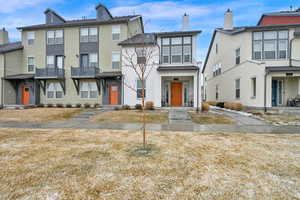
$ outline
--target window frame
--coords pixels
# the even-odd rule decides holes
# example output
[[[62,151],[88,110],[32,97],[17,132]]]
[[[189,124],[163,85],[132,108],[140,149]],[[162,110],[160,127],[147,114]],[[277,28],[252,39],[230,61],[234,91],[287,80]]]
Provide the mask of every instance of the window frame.
[[[30,45],[34,45],[35,37],[35,32],[34,31],[31,31],[27,32],[27,44]],[[32,39],[30,36],[30,35],[34,37]]]
[[[140,79],[136,79],[136,87],[137,99],[142,99],[142,91],[143,87],[142,89],[142,83],[141,85],[142,81]],[[146,98],[146,90],[147,92],[146,87],[146,80],[144,80],[144,98]],[[140,87],[138,86],[140,85]],[[139,83],[140,81],[140,84]]]
[[[242,62],[240,62],[241,58],[240,60],[241,55],[240,57],[241,53],[241,49],[239,46],[236,50],[235,48],[235,64],[238,65]]]
[[[251,80],[251,86],[252,92],[251,90],[252,94],[252,98],[256,98],[257,92],[257,78],[256,77],[252,77]]]
[[[281,29],[279,30],[273,30],[257,31],[253,31],[252,34],[252,59],[255,60],[287,60],[289,57],[290,52],[289,51],[289,30],[287,29]],[[265,42],[275,41],[275,57],[273,58],[264,58],[266,57],[265,52],[266,54],[265,47]],[[285,58],[280,58],[280,51],[284,51],[279,49],[279,43],[283,41],[287,42],[286,43],[286,48],[285,50],[286,54]],[[259,43],[261,44],[260,59],[259,58],[255,58],[255,53],[259,52],[254,50],[255,43]],[[265,34],[268,32],[275,32],[276,34],[276,38],[274,39],[265,39]],[[281,38],[280,36],[280,32],[286,32],[286,38]],[[256,34],[260,32],[261,36],[259,39],[255,39],[255,34]],[[267,52],[271,52],[273,51],[269,51]]]
[[[111,58],[111,65],[112,69],[120,69],[121,67],[121,52],[119,51],[112,51]],[[112,55],[117,54],[118,54],[119,59],[120,60],[116,61],[113,60],[114,56]],[[118,68],[114,67],[114,62],[118,62]]]
[[[99,39],[98,38],[99,34],[99,30],[98,27],[81,27],[79,30],[79,39],[80,41],[78,42],[83,43],[97,43]],[[96,29],[96,35],[91,35],[91,31],[92,29]],[[87,29],[87,35],[84,35],[83,37],[82,32],[85,29]],[[87,37],[87,40],[86,41],[81,39],[84,37]],[[97,39],[95,40],[91,39],[94,37]]]
[[[241,87],[241,80],[242,79],[239,78],[235,79],[235,97],[236,99],[240,99],[241,95],[240,89]],[[239,83],[238,86],[240,87],[237,87],[237,82]]]
[[[64,94],[63,89],[60,83],[58,82],[49,82],[48,84],[47,82],[46,94],[46,98],[49,99],[62,99],[64,98]],[[51,92],[53,92],[53,97],[49,97],[48,93],[49,93],[49,89],[49,88],[51,84],[54,84],[53,88],[55,89],[52,91],[50,91]],[[61,97],[58,97],[57,93],[60,92],[61,92],[62,96],[61,94]],[[57,87],[59,84],[60,89],[58,91],[58,87]]]
[[[160,40],[161,45],[160,62],[162,64],[183,64],[192,63],[193,59],[193,37],[192,35],[189,35],[185,36],[175,36],[165,37],[161,37],[161,42]],[[172,46],[173,47],[181,47],[181,62],[173,62]],[[185,56],[188,55],[184,53],[184,48],[190,46],[190,60],[189,62],[185,62]],[[172,44],[172,39],[174,38],[181,38],[181,43],[179,44]],[[163,49],[166,48],[167,48],[169,54],[167,55],[165,55]],[[185,42],[185,38],[190,38],[190,44],[186,43]],[[165,57],[168,56],[168,62],[164,62],[164,57]],[[164,44],[164,40],[168,40],[169,41],[168,44]],[[177,53],[176,55],[178,56]]]
[[[63,45],[64,43],[64,30],[62,29],[57,29],[55,30],[50,30],[46,31],[46,44],[49,45]],[[57,37],[57,33],[60,32],[62,33],[62,37]],[[51,38],[49,37],[49,33],[53,33],[53,38]],[[49,39],[53,39],[53,43],[51,43],[50,44]],[[57,42],[60,41],[57,39],[61,39],[61,42]]]
[[[33,56],[28,56],[27,59],[27,72],[31,73],[29,72],[35,72],[35,57]],[[29,62],[30,59],[34,60],[33,61],[33,62],[31,65]],[[32,66],[32,70],[28,70],[30,69],[29,66]]]
[[[112,30],[111,34],[113,42],[114,41],[120,41],[121,39],[121,25],[112,25]],[[118,35],[118,38],[116,39],[115,40],[114,35]],[[118,31],[117,32],[113,31],[117,29]]]
[[[96,81],[83,81],[81,82],[80,83],[80,87],[79,94],[81,99],[97,99],[99,95],[99,92],[97,88],[97,84]],[[83,85],[83,84],[87,84],[88,91],[87,89],[87,91],[83,90],[82,91]],[[82,92],[87,92],[87,97],[82,97]],[[95,84],[96,88],[96,90],[92,90],[92,83]],[[96,97],[92,97],[92,92],[96,92]]]

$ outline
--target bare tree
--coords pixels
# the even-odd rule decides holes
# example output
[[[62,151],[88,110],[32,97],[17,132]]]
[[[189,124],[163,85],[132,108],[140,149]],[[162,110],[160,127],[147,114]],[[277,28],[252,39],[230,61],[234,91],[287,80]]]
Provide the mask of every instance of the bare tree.
[[[146,143],[146,126],[145,103],[145,94],[146,84],[147,80],[153,69],[158,63],[158,49],[157,45],[152,44],[148,43],[143,43],[132,47],[126,47],[122,54],[122,62],[125,64],[122,66],[132,70],[140,82],[141,86],[139,89],[124,81],[124,85],[134,91],[142,100],[142,119],[143,127],[142,125],[143,141],[143,145],[145,149]]]

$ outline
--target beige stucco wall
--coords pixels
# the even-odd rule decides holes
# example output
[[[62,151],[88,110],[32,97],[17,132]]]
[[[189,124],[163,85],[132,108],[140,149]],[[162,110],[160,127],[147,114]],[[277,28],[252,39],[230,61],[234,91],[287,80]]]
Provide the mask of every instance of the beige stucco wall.
[[[3,103],[2,95],[3,91],[3,86],[2,88],[3,81],[2,79],[4,75],[4,58],[3,54],[0,54],[0,105],[4,104]]]
[[[223,33],[217,32],[215,38],[207,63],[205,71],[203,75],[204,77],[204,91],[206,94],[206,101],[212,101],[239,102],[247,106],[254,107],[264,107],[264,86],[265,66],[289,66],[289,59],[275,60],[268,60],[258,61],[252,60],[252,32],[248,32],[244,32],[239,34],[229,35]],[[267,107],[271,107],[271,95],[272,87],[271,89],[272,77],[274,75],[269,75],[266,80],[267,86],[266,84]],[[222,74],[213,78],[213,66],[218,63],[221,63]],[[235,80],[240,79],[241,98],[237,99],[235,97]],[[297,88],[294,85],[287,82],[286,87],[287,98],[292,95]],[[241,53],[241,64],[237,65],[235,63],[235,50],[240,47]],[[257,84],[256,98],[252,98],[252,85],[251,78],[256,77],[256,86]],[[300,52],[300,39],[295,39],[293,43],[293,52]],[[289,39],[293,38],[294,29],[289,29]],[[293,53],[293,59],[300,59],[300,55],[297,53]],[[216,85],[218,85],[219,91],[219,97],[216,101]],[[300,61],[293,61],[293,66],[300,66]],[[216,44],[218,44],[218,52],[216,55]],[[285,73],[279,76],[286,77]],[[295,72],[293,76],[298,76]]]
[[[23,64],[23,50],[19,50],[15,51],[9,52],[5,54],[6,65],[6,69],[5,71],[6,75],[9,75],[22,74],[23,72],[22,68]]]

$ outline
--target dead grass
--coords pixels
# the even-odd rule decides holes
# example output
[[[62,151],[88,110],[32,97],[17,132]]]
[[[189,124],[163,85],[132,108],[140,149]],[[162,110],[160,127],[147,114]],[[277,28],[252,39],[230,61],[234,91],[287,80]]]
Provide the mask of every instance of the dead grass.
[[[203,124],[235,124],[235,121],[232,119],[226,116],[222,115],[207,113],[203,113],[205,112],[198,114],[194,113],[190,113],[192,120],[194,123]]]
[[[300,135],[231,134],[210,134],[167,132],[148,132],[149,142],[159,150],[151,156],[136,156],[128,151],[139,145],[142,138],[140,132],[95,130],[44,130],[0,129],[0,199],[70,199],[74,200],[87,199],[227,199],[300,199]]]
[[[132,110],[121,110],[119,111],[114,111],[102,113],[97,116],[96,116],[90,121],[95,122],[110,122],[129,123],[141,123],[142,121],[142,111]],[[165,111],[145,111],[146,113],[146,122],[149,123],[163,123],[167,121],[168,119],[168,113]]]
[[[269,121],[274,122],[282,122],[286,123],[291,122],[300,122],[300,116],[295,115],[279,114],[260,114],[259,116]]]
[[[36,108],[34,109],[14,110],[0,110],[0,121],[9,121],[30,122],[41,122],[65,120],[69,119],[78,114],[82,111],[81,109],[65,108]]]

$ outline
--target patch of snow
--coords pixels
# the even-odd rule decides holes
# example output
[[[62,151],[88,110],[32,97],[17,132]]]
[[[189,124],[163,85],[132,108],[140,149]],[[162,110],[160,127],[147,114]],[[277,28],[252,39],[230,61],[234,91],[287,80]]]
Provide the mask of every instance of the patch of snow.
[[[221,110],[233,113],[239,114],[245,116],[253,116],[253,114],[242,111],[237,111],[229,109],[217,107],[218,106],[210,106],[211,108],[217,110]]]

